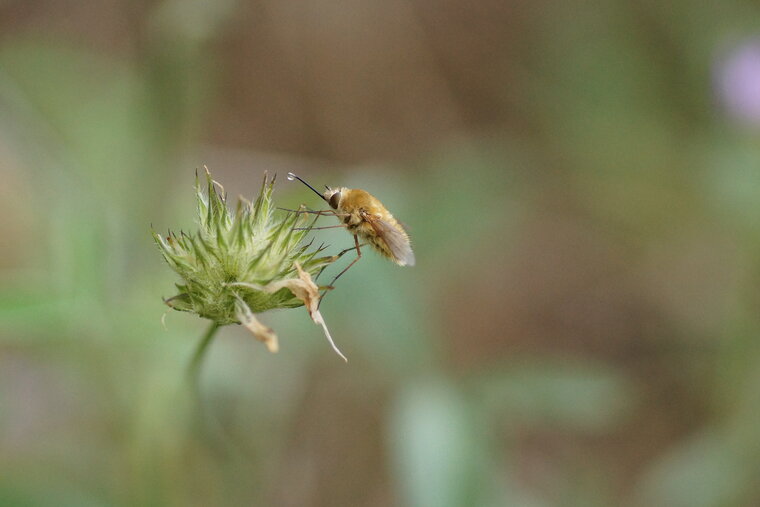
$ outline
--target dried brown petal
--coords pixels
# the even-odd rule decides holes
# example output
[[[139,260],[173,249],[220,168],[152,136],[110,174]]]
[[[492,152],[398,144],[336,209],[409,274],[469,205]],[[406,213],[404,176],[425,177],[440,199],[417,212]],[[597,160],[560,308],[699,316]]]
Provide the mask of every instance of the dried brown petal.
[[[303,301],[313,320],[314,320],[314,313],[318,312],[319,298],[320,298],[318,286],[314,283],[309,273],[305,272],[296,261],[295,266],[298,272],[299,278],[292,278],[269,283],[262,289],[269,293],[273,293],[278,291],[283,288],[287,288],[292,292],[294,296]]]
[[[312,320],[317,324],[321,326],[326,337],[336,353],[347,362],[347,358],[343,354],[336,346],[332,338],[321,314],[318,309],[320,297],[318,286],[314,283],[309,273],[303,270],[299,263],[294,263],[300,277],[271,282],[265,286],[259,286],[254,284],[242,283],[235,283],[230,285],[242,286],[264,291],[268,293],[273,293],[278,291],[283,288],[287,288],[294,296],[302,301],[307,309]]]
[[[268,350],[272,353],[276,353],[279,349],[277,336],[272,329],[266,326],[259,321],[251,311],[247,304],[239,299],[236,306],[237,313],[236,314],[241,324],[245,326],[253,335],[257,339],[265,344]]]

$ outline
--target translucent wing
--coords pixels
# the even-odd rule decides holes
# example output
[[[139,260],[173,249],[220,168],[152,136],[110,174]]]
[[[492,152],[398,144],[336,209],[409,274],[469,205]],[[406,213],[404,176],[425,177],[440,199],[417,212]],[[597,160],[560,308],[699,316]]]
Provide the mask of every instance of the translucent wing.
[[[370,218],[368,221],[377,233],[379,237],[383,239],[387,246],[396,263],[402,266],[415,266],[415,257],[413,252],[407,235],[401,230],[399,230],[401,226],[395,226],[384,220],[376,218]]]

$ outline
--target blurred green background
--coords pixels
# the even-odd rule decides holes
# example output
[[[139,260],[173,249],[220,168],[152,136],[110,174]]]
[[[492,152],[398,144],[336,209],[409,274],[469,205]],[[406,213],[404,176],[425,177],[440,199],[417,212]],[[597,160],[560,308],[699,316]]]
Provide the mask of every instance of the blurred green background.
[[[760,227],[760,8],[753,1],[445,1],[329,2],[155,0],[1,0],[0,16],[0,505],[557,506],[760,506]],[[279,206],[320,205],[308,190],[282,177],[291,169],[315,184],[364,188],[376,195],[410,229],[418,266],[402,269],[370,253],[344,276],[321,310],[349,364],[339,361],[303,309],[261,315],[280,334],[281,352],[273,356],[237,326],[222,328],[205,361],[201,385],[204,409],[213,416],[213,433],[202,429],[185,385],[185,367],[207,323],[194,316],[172,312],[160,323],[176,279],[153,245],[149,227],[194,230],[193,171],[206,163],[231,196],[255,196],[264,170],[280,174],[274,200]],[[335,252],[352,244],[344,231],[317,231]]]

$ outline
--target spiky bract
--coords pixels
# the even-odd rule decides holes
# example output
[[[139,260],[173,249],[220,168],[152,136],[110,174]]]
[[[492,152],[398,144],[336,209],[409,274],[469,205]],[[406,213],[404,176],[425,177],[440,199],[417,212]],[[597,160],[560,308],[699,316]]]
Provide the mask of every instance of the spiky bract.
[[[331,256],[317,256],[323,248],[311,249],[311,243],[303,244],[312,224],[306,214],[279,212],[274,209],[272,199],[275,178],[265,177],[258,198],[252,203],[240,197],[235,213],[228,209],[225,191],[206,171],[206,193],[197,176],[195,186],[198,210],[198,233],[170,232],[165,238],[153,231],[156,243],[167,262],[183,280],[175,285],[180,293],[164,301],[175,310],[191,312],[222,325],[240,322],[240,302],[244,303],[253,314],[276,308],[290,308],[303,306],[304,302],[285,287],[272,293],[259,289],[270,283],[297,277],[296,262],[313,277],[336,258]]]

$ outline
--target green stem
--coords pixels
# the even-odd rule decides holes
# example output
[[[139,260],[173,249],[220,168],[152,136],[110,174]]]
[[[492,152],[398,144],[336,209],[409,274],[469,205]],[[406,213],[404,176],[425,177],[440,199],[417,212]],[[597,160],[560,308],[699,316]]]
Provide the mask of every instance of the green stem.
[[[201,432],[221,451],[229,453],[231,448],[226,438],[221,432],[218,422],[212,414],[208,414],[203,402],[200,389],[200,373],[203,360],[220,326],[217,323],[213,322],[202,337],[196,348],[188,368],[188,378],[192,394],[195,400],[195,405]]]
[[[196,348],[188,368],[188,376],[193,385],[197,388],[199,380],[201,365],[208,349],[216,333],[220,326],[216,322],[212,322],[210,326],[201,339]]]

